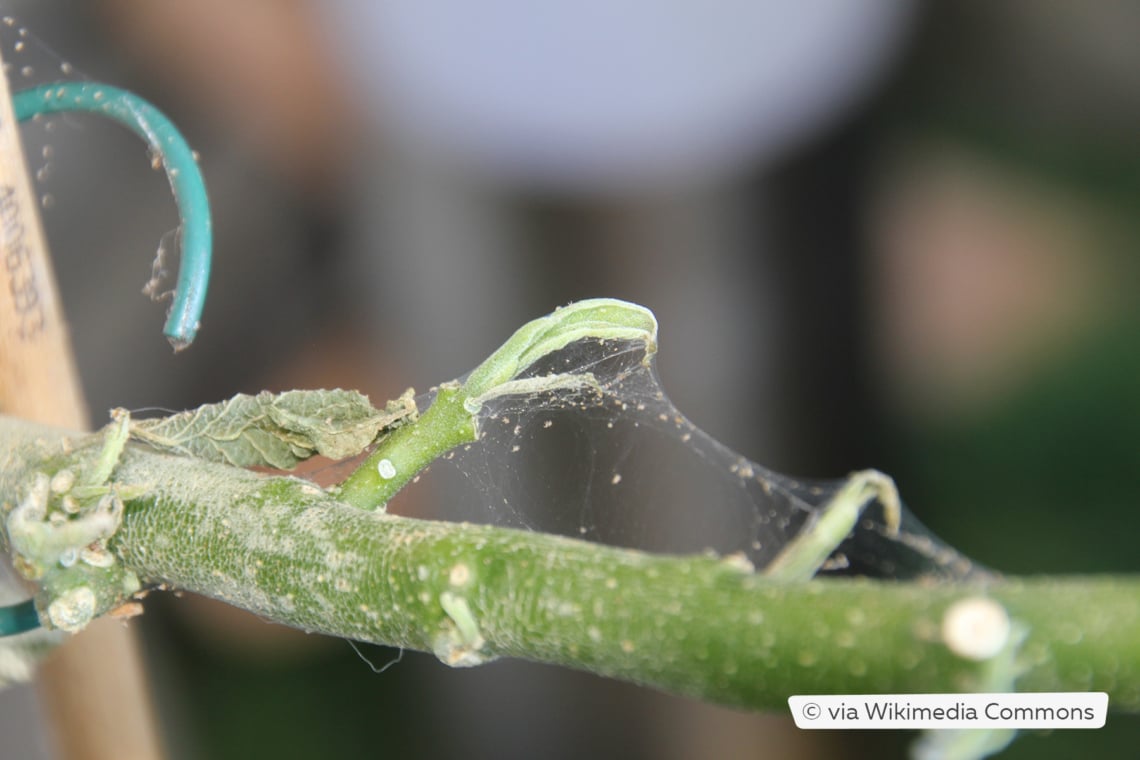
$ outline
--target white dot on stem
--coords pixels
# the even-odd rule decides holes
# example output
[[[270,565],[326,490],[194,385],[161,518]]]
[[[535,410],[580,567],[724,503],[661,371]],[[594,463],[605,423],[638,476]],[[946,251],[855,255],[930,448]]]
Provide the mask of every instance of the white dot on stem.
[[[1008,642],[1011,626],[1010,620],[1005,608],[992,599],[981,597],[972,597],[955,602],[946,612],[942,624],[942,637],[948,648],[959,656],[973,660],[985,660],[997,655]]]

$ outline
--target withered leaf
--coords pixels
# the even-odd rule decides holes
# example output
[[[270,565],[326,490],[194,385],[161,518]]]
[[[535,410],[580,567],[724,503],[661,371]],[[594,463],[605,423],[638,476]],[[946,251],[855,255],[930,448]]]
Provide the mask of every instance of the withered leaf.
[[[411,389],[382,409],[375,409],[366,396],[354,390],[299,390],[276,394],[265,392],[254,395],[240,394],[224,402],[206,405],[164,418],[131,421],[131,437],[159,450],[243,467],[262,466],[280,469],[290,469],[315,454],[341,459],[358,454],[383,434],[415,418],[417,411]]]

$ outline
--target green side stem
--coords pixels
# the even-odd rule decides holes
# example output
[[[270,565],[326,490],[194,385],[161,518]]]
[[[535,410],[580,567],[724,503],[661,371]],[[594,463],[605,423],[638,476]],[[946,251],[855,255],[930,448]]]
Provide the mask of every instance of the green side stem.
[[[476,429],[473,414],[464,408],[464,402],[468,397],[463,388],[455,385],[445,385],[439,389],[431,406],[414,422],[400,427],[380,441],[376,449],[340,486],[335,492],[339,501],[361,509],[373,510],[382,509],[393,496],[434,460],[456,446],[476,441]],[[391,477],[382,474],[381,463],[386,463],[383,471]]]
[[[432,405],[420,418],[390,434],[365,461],[335,492],[342,502],[364,509],[382,509],[393,496],[436,458],[459,445],[476,441],[478,436],[476,417],[483,400],[497,392],[506,391],[519,374],[541,358],[579,340],[610,340],[641,343],[648,357],[656,350],[657,323],[651,311],[642,306],[614,299],[598,298],[572,303],[522,326],[501,346],[468,375],[465,383],[452,382],[441,386]]]

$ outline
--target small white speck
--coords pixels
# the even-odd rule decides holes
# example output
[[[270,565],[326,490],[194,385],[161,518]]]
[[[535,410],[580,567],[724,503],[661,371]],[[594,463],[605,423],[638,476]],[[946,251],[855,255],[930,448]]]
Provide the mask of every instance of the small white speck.
[[[615,473],[611,479],[611,484],[616,485],[620,483],[622,479],[621,473]]]
[[[451,568],[449,574],[449,582],[452,586],[461,587],[466,585],[471,580],[471,572],[467,565],[463,563],[458,563]]]
[[[386,480],[390,480],[396,476],[397,472],[395,467],[391,460],[384,458],[379,461],[377,467],[377,471],[382,478]]]
[[[109,568],[115,564],[115,556],[110,552],[98,547],[88,546],[81,551],[79,555],[84,562],[89,565],[100,568]]]
[[[68,492],[72,487],[77,479],[74,472],[67,469],[62,469],[50,480],[50,487],[51,491],[57,494],[62,494]]]
[[[1010,620],[1005,608],[992,599],[981,597],[972,597],[955,602],[947,611],[942,622],[942,638],[951,651],[964,658],[974,660],[985,660],[997,655],[1005,646],[1009,638],[1011,626]]]
[[[95,613],[96,599],[94,592],[86,586],[81,586],[61,593],[48,607],[48,617],[54,627],[71,632],[78,632],[91,620]]]

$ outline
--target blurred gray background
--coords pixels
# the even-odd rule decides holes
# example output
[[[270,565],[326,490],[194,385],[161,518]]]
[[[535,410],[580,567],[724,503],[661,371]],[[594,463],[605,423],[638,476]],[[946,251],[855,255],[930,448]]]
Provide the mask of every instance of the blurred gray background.
[[[156,248],[178,223],[165,181],[132,135],[91,118],[63,117],[24,130],[31,171],[43,168],[44,217],[93,419],[113,406],[178,409],[258,389],[352,386],[380,401],[466,372],[522,323],[577,298],[612,295],[650,306],[661,324],[660,374],[676,405],[717,438],[775,470],[823,478],[871,465],[894,474],[911,509],[936,532],[981,562],[1008,573],[1138,571],[1140,435],[1138,268],[1140,5],[1016,1],[995,5],[929,5],[893,0],[746,3],[579,2],[546,9],[512,0],[484,3],[197,1],[0,2],[39,42],[3,57],[30,56],[41,73],[67,59],[84,76],[132,89],[165,110],[199,151],[215,214],[216,254],[210,293],[198,342],[175,357],[160,334],[164,307],[139,295]],[[742,714],[576,673],[516,662],[454,672],[416,653],[375,677],[345,643],[297,634],[201,599],[151,598],[140,621],[171,758],[322,757],[874,757],[901,753],[907,736],[798,733],[784,717]],[[1112,716],[1106,730],[1021,738],[1003,757],[1131,756],[1140,722]],[[50,757],[51,740],[28,687],[0,692],[0,757]]]

